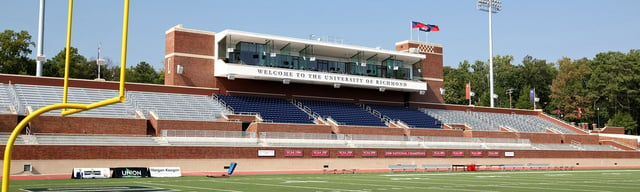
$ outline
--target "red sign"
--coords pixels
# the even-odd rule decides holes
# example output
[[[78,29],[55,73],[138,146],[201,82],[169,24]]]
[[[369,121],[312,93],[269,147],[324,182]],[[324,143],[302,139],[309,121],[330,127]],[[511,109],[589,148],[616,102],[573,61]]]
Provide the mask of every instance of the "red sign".
[[[329,151],[327,150],[313,150],[312,152],[312,156],[319,156],[328,157],[329,155]]]
[[[499,157],[500,155],[501,154],[497,151],[489,151],[488,154],[489,157]]]
[[[465,155],[464,151],[452,151],[451,154],[453,157],[464,157]]]
[[[432,151],[432,156],[435,157],[444,157],[446,156],[446,152],[444,151]]]
[[[471,151],[470,154],[470,156],[475,157],[482,157],[483,155],[482,151]]]
[[[426,156],[426,152],[424,151],[385,151],[385,156],[420,156]]]
[[[361,154],[361,156],[366,157],[377,157],[378,155],[377,156],[377,151],[362,151]]]
[[[292,157],[302,157],[303,155],[303,151],[301,150],[285,150],[285,156]]]
[[[354,155],[353,151],[338,151],[337,154],[337,156],[341,157],[350,156],[348,157],[354,156]]]

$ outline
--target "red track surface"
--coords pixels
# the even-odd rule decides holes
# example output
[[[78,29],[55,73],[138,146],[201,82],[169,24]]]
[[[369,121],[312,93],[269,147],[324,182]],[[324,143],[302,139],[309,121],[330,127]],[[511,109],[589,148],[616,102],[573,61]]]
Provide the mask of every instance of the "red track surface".
[[[317,174],[321,173],[342,174],[350,174],[354,171],[351,169],[344,170],[342,169],[335,170],[331,169],[332,170],[315,170],[293,171],[243,171],[235,172],[234,176],[235,175],[245,175],[268,174]],[[11,176],[10,180],[29,180],[52,179],[70,179],[72,175],[66,174],[62,175],[17,175]],[[576,167],[571,169],[640,169],[640,166],[617,166],[615,167]],[[225,172],[189,172],[181,174],[184,176],[195,176],[218,175],[222,175],[227,173]],[[355,173],[387,172],[389,172],[389,169],[371,169],[367,170],[355,170]],[[489,170],[498,170],[500,169],[494,168]],[[418,169],[417,171],[422,171],[422,169]],[[479,169],[482,170],[488,170],[490,169]]]

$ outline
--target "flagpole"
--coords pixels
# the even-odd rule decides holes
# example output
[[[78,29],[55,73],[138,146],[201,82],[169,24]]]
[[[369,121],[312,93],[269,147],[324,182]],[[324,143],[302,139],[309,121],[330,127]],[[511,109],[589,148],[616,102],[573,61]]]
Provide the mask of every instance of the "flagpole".
[[[429,32],[425,32],[425,42],[428,42],[428,36]]]
[[[413,31],[413,21],[410,21],[410,41],[414,40],[412,39],[413,37],[412,33]]]

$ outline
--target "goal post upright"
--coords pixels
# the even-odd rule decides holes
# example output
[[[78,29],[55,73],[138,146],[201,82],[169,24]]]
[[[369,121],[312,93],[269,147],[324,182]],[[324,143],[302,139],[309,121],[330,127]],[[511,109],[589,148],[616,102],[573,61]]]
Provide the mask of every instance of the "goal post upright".
[[[129,0],[124,0],[123,23],[122,34],[121,65],[119,89],[119,95],[113,98],[100,101],[90,104],[83,104],[67,103],[69,70],[70,44],[72,24],[73,0],[69,0],[68,13],[67,39],[66,44],[65,66],[63,99],[63,103],[52,104],[41,108],[27,115],[13,130],[7,141],[4,154],[2,180],[2,192],[8,192],[9,190],[11,163],[11,157],[15,141],[26,125],[33,119],[51,110],[63,109],[60,115],[64,116],[104,106],[127,101],[124,93],[125,89],[126,55],[127,49]]]

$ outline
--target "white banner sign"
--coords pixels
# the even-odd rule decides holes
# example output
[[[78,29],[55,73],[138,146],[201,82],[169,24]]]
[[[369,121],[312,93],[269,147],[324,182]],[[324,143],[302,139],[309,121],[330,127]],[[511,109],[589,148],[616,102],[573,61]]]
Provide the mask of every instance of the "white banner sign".
[[[355,87],[376,89],[381,88],[386,88],[390,90],[399,90],[422,91],[427,90],[427,86],[426,82],[407,80],[373,77],[355,75],[299,70],[279,68],[266,67],[238,64],[229,64],[218,60],[215,64],[215,76],[222,77],[227,77],[232,76],[235,78],[252,79],[281,80],[287,79],[293,82],[298,82],[312,84],[321,84],[332,85],[336,84]]]
[[[181,171],[180,167],[149,167],[150,177],[181,177]]]
[[[267,156],[270,157],[275,156],[275,151],[273,150],[258,150],[258,155],[259,157],[263,157]]]
[[[86,179],[105,178],[109,178],[111,177],[111,173],[109,168],[73,168],[72,178],[77,179]]]
[[[515,155],[515,153],[513,152],[505,152],[505,155],[503,156],[508,157],[514,157]]]

